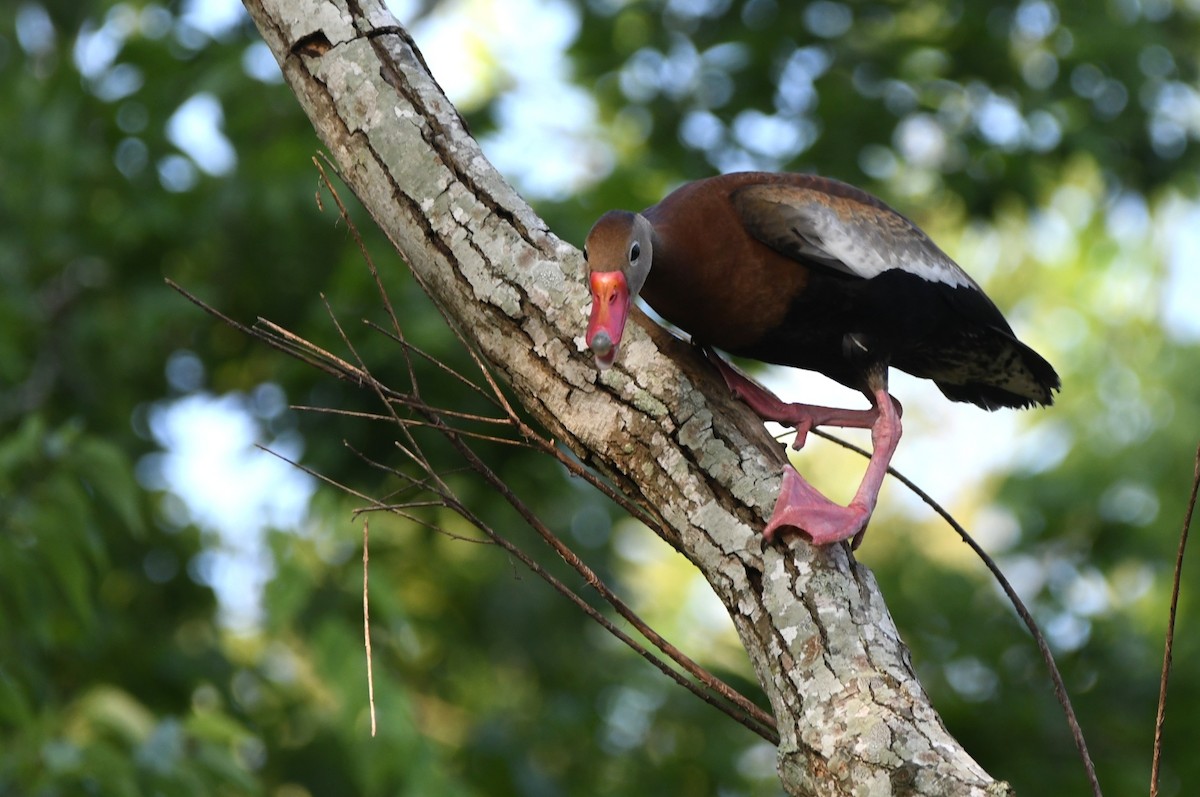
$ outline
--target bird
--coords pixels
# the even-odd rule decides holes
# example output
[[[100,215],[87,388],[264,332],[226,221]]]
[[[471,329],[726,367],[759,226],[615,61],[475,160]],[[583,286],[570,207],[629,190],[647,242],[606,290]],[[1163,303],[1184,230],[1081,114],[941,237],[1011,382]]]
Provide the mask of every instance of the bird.
[[[641,213],[614,209],[601,215],[588,233],[584,249],[592,301],[585,341],[600,371],[614,365],[633,301],[640,296],[663,319],[690,335],[714,363],[731,391],[762,418],[796,428],[795,448],[818,426],[870,428],[873,452],[861,482],[849,505],[836,504],[810,485],[790,464],[784,470],[779,496],[761,535],[766,545],[783,529],[797,530],[815,546],[850,540],[852,549],[861,543],[902,432],[902,405],[888,393],[890,367],[933,381],[946,398],[990,410],[1051,405],[1062,381],[1049,361],[1018,339],[1003,315],[981,287],[915,224],[875,196],[844,182],[812,174],[741,171],[687,182]],[[865,394],[870,409],[846,409],[784,402],[723,360],[714,349],[737,357],[817,372]]]

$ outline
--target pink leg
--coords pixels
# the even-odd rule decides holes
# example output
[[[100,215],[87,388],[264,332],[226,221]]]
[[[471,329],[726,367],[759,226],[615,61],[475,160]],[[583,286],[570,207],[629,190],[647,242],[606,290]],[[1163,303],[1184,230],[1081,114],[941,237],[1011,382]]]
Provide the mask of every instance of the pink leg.
[[[763,532],[764,541],[770,542],[779,529],[785,527],[795,528],[810,538],[813,544],[822,545],[853,538],[851,549],[856,549],[861,543],[868,522],[877,502],[878,494],[901,435],[900,412],[886,390],[886,367],[869,378],[873,398],[879,416],[872,428],[873,453],[861,484],[850,504],[844,507],[833,503],[812,487],[790,465],[785,469],[781,491],[772,515]]]
[[[795,428],[796,437],[792,444],[793,449],[798,450],[804,446],[808,431],[819,426],[832,426],[862,428],[873,428],[879,417],[878,405],[866,410],[841,409],[798,403],[785,403],[771,392],[740,372],[710,349],[705,348],[705,354],[720,372],[731,392],[750,407],[762,418]],[[901,412],[900,404],[890,397],[890,402],[895,404],[897,415]]]

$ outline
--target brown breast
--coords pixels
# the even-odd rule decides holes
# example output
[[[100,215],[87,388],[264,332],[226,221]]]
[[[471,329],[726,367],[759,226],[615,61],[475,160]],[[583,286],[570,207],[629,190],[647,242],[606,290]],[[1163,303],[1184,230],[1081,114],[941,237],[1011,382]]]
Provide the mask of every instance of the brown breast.
[[[792,299],[806,288],[810,272],[802,264],[783,256],[747,234],[730,201],[730,192],[750,183],[799,176],[756,173],[738,173],[690,182],[644,212],[656,232],[653,255],[653,266],[641,294],[656,312],[700,341],[729,351],[752,346],[782,323]]]

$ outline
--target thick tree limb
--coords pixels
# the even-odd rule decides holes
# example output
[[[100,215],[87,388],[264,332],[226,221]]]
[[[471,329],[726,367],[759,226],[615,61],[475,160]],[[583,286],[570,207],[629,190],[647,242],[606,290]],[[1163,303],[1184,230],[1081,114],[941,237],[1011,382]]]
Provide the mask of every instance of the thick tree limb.
[[[434,82],[409,36],[377,0],[244,0],[341,173],[444,313],[509,382],[518,398],[554,436],[664,522],[664,537],[698,566],[728,608],[773,709],[782,738],[778,756],[780,778],[790,794],[1002,795],[1012,791],[982,770],[946,731],[913,674],[908,655],[869,570],[855,563],[845,546],[816,549],[801,541],[760,553],[758,533],[779,489],[783,452],[748,410],[733,402],[701,357],[640,316],[627,332],[622,359],[601,377],[581,344],[588,298],[579,251],[556,238],[485,160],[455,110]]]

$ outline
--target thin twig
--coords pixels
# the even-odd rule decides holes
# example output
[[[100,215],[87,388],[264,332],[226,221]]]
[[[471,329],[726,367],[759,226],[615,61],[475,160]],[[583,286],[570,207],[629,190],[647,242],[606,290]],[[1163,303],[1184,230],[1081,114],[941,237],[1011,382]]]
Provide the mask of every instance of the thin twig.
[[[369,506],[352,510],[352,517],[373,512],[383,511],[400,516],[416,524],[454,540],[469,543],[489,545],[494,543],[488,539],[472,538],[450,532],[432,523],[393,505],[384,503],[370,496],[354,490],[332,479],[327,476],[264,446],[256,444],[256,448],[321,481],[340,491],[369,503]]]
[[[372,412],[345,409],[337,407],[323,407],[311,405],[293,404],[288,407],[294,410],[318,413],[335,414],[361,418],[369,420],[394,421],[393,416]],[[460,420],[500,426],[511,426],[509,419],[451,410],[439,410],[440,414]],[[415,401],[402,396],[388,396],[388,401],[410,408],[423,405],[423,402]],[[414,420],[413,424],[422,424]],[[515,443],[519,441],[508,440]]]
[[[493,395],[444,362],[406,340],[369,319],[363,320],[367,327],[382,334],[411,353],[420,357],[434,367],[450,376],[461,384],[497,406],[499,406]]]
[[[1200,445],[1198,445],[1196,454],[1193,483],[1181,531],[1179,545],[1175,565],[1167,628],[1153,743],[1150,796],[1158,797],[1162,746],[1162,735],[1165,718],[1166,699],[1169,677],[1172,665],[1174,636],[1183,562],[1191,524],[1200,486]]]
[[[375,282],[386,312],[393,323],[396,335],[403,343],[404,337],[399,322],[370,253],[357,227],[350,218],[348,211],[318,158],[314,157],[313,162],[320,174],[321,178],[337,205],[341,218],[345,220],[368,267],[369,271]],[[414,395],[418,394],[414,369],[406,347],[402,350],[408,371]],[[322,159],[336,171],[336,165],[322,152]]]
[[[371,727],[371,736],[375,738],[377,730],[377,723],[374,694],[373,669],[369,613],[369,519],[364,519],[363,534],[363,615],[367,678]]]
[[[999,567],[957,520],[926,492],[897,470],[889,466],[887,472],[907,487],[948,523],[983,562],[1007,596],[1034,639],[1052,679],[1055,694],[1064,712],[1076,746],[1085,768],[1093,797],[1103,797],[1093,762],[1088,751],[1082,730],[1072,705],[1062,677],[1048,643],[1032,615]],[[811,433],[870,459],[870,452],[820,429],[812,429]]]
[[[375,421],[381,421],[389,423],[399,423],[411,428],[426,428],[437,429],[438,427],[430,422],[411,418],[398,418],[377,413],[347,410],[340,408],[325,408],[308,405],[289,405],[289,409],[319,413],[340,415]],[[455,433],[467,438],[484,442],[490,442],[519,448],[532,449],[533,447],[527,441],[475,432],[457,427],[451,427]],[[462,413],[446,411],[449,415],[477,422],[500,423],[511,429],[509,421]],[[412,402],[389,399],[410,407],[416,407]]]

